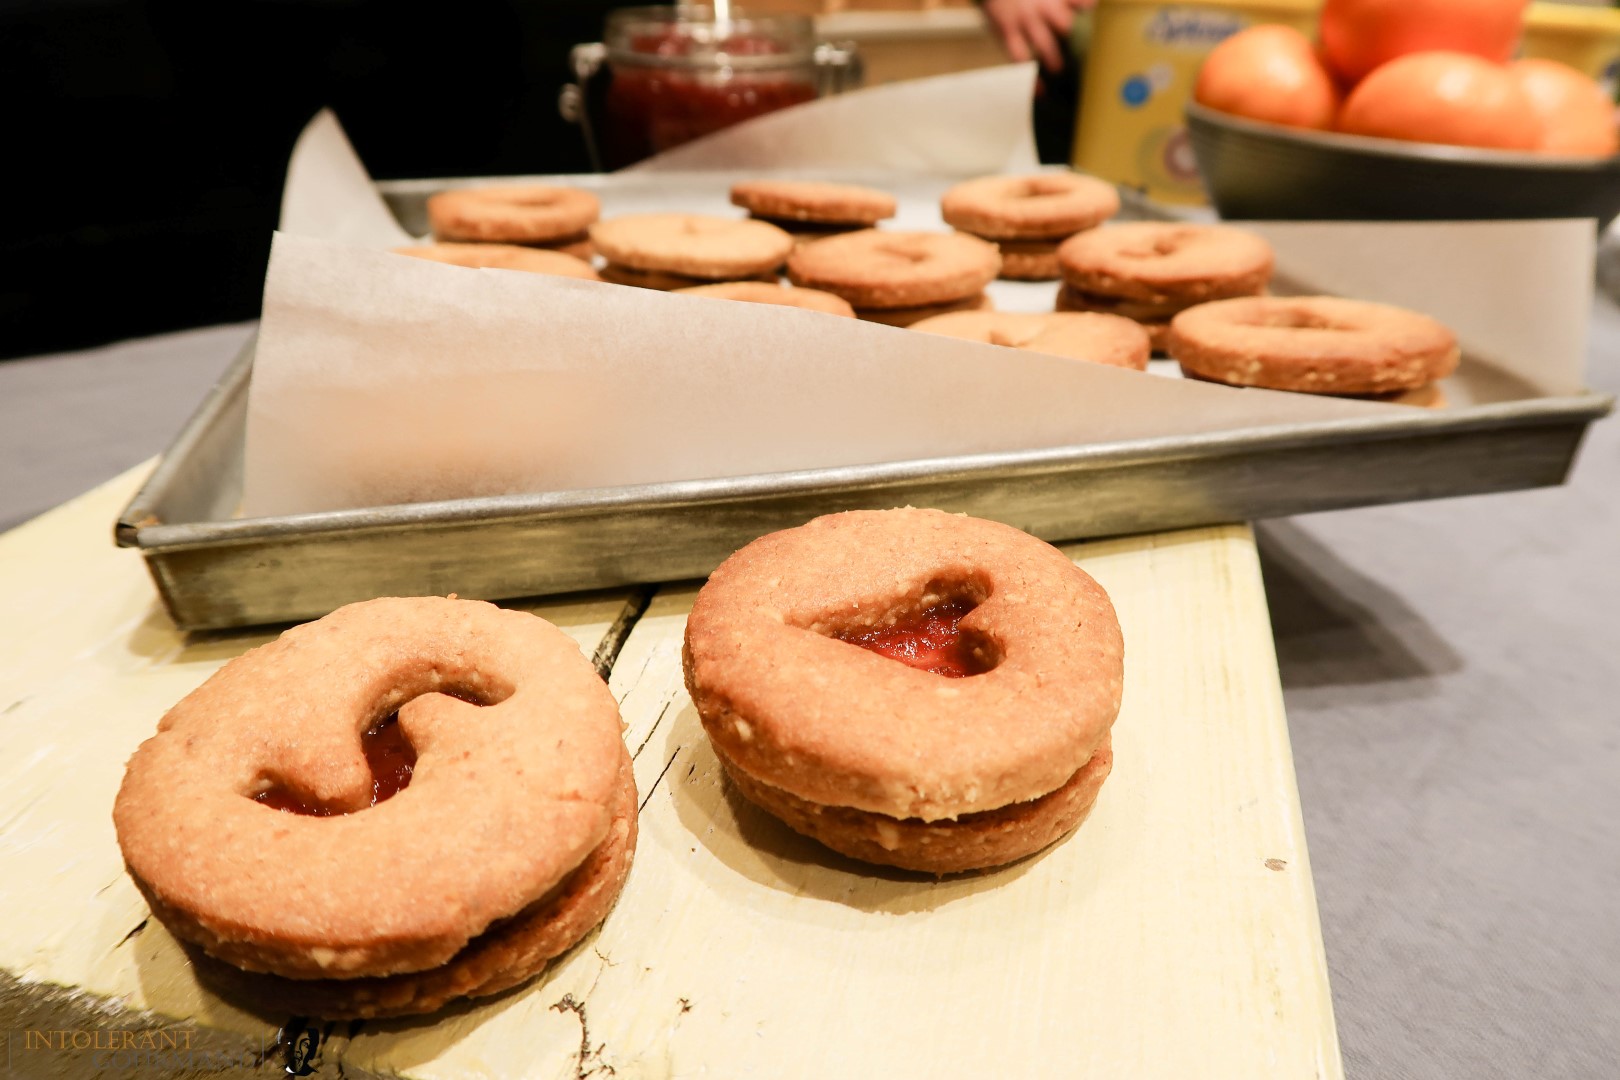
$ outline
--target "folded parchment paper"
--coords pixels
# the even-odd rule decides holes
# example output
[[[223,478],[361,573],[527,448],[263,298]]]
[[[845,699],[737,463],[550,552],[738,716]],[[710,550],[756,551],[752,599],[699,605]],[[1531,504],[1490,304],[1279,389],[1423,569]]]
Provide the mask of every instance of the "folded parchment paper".
[[[268,275],[248,416],[244,514],[261,516],[516,492],[576,489],[1240,429],[1360,415],[1395,406],[1224,387],[1122,371],[791,309],[742,304],[507,271],[462,269],[378,251],[406,241],[331,117],[314,121],[294,156]],[[1496,222],[1460,224],[1245,223],[1270,238],[1289,286],[1385,300],[1435,314],[1456,330],[1481,376],[1447,388],[1454,403],[1578,390],[1591,285],[1592,234],[1589,222]],[[932,108],[914,107],[912,120],[949,125],[955,94],[980,95],[984,85],[964,76],[931,80]],[[820,102],[759,119],[748,144],[772,145],[772,123],[800,132],[853,97]],[[897,179],[907,225],[939,221],[933,203]],[[665,181],[671,210],[719,177],[688,178],[672,171]],[[1049,306],[1049,287],[1011,286],[1011,307]],[[645,188],[647,177],[603,178],[598,188],[610,217],[616,181]],[[1027,127],[1027,100],[1008,125]],[[1496,378],[1479,359],[1509,374]]]

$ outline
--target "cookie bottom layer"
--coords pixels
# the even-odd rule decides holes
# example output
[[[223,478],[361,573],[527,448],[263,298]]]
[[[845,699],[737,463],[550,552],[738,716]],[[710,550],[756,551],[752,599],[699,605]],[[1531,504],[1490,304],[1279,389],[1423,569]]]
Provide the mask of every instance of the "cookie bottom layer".
[[[946,303],[901,308],[871,309],[855,308],[855,314],[860,319],[903,328],[925,319],[960,311],[975,311],[990,310],[993,306],[988,294],[981,292],[965,299]]]
[[[1113,765],[1111,738],[1106,735],[1091,759],[1056,790],[1036,799],[946,820],[901,819],[849,807],[827,806],[804,800],[745,772],[716,747],[715,751],[726,772],[744,798],[793,829],[842,854],[866,862],[937,874],[997,867],[1038,852],[1076,828],[1088,814]]]
[[[443,965],[429,970],[374,977],[303,980],[243,971],[205,954],[197,945],[185,944],[199,979],[224,998],[241,1000],[271,1011],[334,1020],[402,1016],[433,1012],[456,998],[486,996],[511,988],[539,973],[553,959],[571,947],[606,917],[623,887],[636,846],[638,804],[631,763],[627,750],[622,761],[608,835],[560,886],[527,909],[493,925]]]

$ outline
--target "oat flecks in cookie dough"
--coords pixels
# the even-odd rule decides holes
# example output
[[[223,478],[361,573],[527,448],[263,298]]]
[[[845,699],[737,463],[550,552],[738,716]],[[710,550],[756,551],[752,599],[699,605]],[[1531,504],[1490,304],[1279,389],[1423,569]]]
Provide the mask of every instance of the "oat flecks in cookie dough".
[[[688,622],[685,648],[686,682],[707,733],[744,795],[826,844],[859,858],[941,873],[1006,862],[1031,853],[1074,827],[1089,807],[1111,763],[1108,734],[1121,701],[1123,646],[1117,621],[1104,591],[1056,549],[1009,526],[936,511],[907,509],[833,515],[757,540],[726,560],[700,592]],[[970,603],[958,629],[989,670],[953,680],[913,668],[850,643],[859,632],[898,623],[911,613],[954,601]],[[832,824],[812,830],[807,813]]]
[[[615,895],[634,846],[622,810],[635,796],[615,700],[570,637],[533,615],[478,602],[428,597],[383,599],[350,605],[231,661],[168,712],[131,759],[113,811],[117,835],[129,871],[155,913],[177,937],[221,960],[266,978],[240,977],[263,988],[272,976],[344,984],[321,1005],[328,1017],[387,1015],[433,1009],[451,996],[489,992],[522,980],[605,915]],[[374,806],[374,773],[362,752],[360,732],[397,710],[398,724],[417,756],[408,787]],[[328,817],[280,810],[255,798],[274,789],[289,793],[278,805],[319,807]]]

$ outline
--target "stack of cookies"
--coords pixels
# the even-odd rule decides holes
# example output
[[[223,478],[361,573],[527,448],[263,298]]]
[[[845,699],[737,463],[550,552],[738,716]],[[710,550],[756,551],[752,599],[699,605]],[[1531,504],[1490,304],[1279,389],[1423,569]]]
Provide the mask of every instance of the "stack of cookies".
[[[590,237],[598,253],[607,261],[600,271],[603,281],[662,290],[673,290],[717,282],[744,280],[775,281],[778,270],[795,245],[791,235],[764,221],[740,220],[688,213],[648,213],[623,216],[591,226]]]
[[[983,290],[997,275],[1002,260],[994,244],[960,233],[890,232],[869,229],[823,239],[799,247],[788,260],[788,274],[794,285],[828,292],[847,301],[861,318],[906,327],[922,319],[955,311],[988,309],[991,303]]]
[[[1056,299],[1056,310],[1098,312],[1131,318],[1148,330],[1156,351],[1164,352],[1171,319],[1183,310],[1208,301],[1263,294],[1270,279],[1274,260],[1269,243],[1255,234],[1227,226],[1153,222],[1134,222],[1109,225],[1073,236],[1059,247],[1057,255],[1064,283]]]
[[[855,185],[810,181],[782,180],[756,180],[734,183],[730,193],[731,203],[749,211],[751,218],[772,224],[791,234],[801,244],[841,233],[870,228],[881,221],[894,216],[897,210],[896,198],[886,192]]]
[[[1098,179],[1071,173],[1049,173],[1026,176],[991,176],[968,181],[951,188],[941,199],[941,216],[953,227],[999,245],[1002,261],[1001,276],[1007,279],[1037,281],[1059,278],[1057,248],[1070,236],[1095,227],[1119,211],[1119,199],[1113,186]]]

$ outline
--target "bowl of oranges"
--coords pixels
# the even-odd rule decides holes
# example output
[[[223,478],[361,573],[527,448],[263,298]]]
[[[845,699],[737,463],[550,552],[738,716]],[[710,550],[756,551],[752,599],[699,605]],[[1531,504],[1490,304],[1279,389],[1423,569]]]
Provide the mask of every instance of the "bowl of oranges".
[[[1591,76],[1550,58],[1510,60],[1522,34],[1524,0],[1324,0],[1315,43],[1295,29],[1278,25],[1255,25],[1226,39],[1208,54],[1187,110],[1188,131],[1207,190],[1217,210],[1228,218],[1438,220],[1592,217],[1604,226],[1620,212],[1620,147],[1614,102]]]

